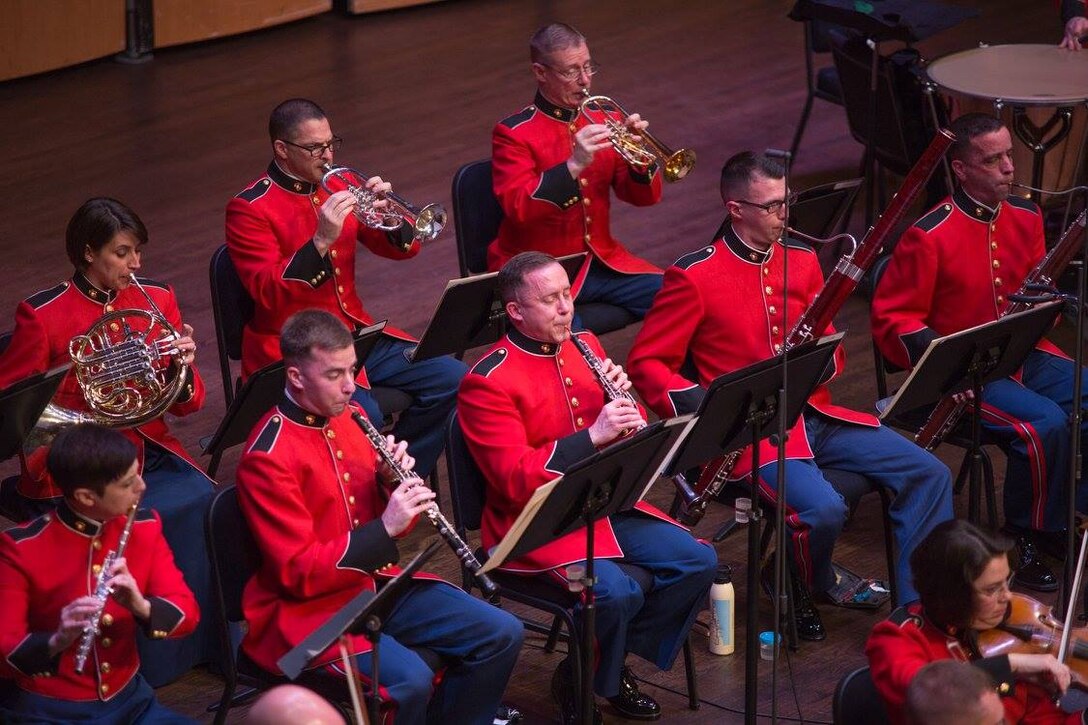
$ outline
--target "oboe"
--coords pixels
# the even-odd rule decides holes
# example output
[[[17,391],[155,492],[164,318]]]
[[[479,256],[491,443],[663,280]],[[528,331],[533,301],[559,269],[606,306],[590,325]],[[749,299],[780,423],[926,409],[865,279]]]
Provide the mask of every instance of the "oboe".
[[[119,539],[117,549],[109,551],[101,566],[93,595],[97,602],[97,608],[85,626],[75,660],[75,673],[82,673],[95,638],[100,632],[99,624],[108,598],[113,590],[107,583],[111,576],[110,571],[116,560],[123,556],[136,516],[138,501],[130,507],[125,526]]]
[[[448,544],[464,567],[472,573],[485,596],[490,598],[497,593],[498,588],[486,573],[481,573],[482,564],[477,560],[470,547],[458,534],[455,529],[438,509],[437,505],[433,503],[426,511],[427,518],[435,528],[440,537]],[[352,410],[351,416],[367,438],[379,457],[392,471],[398,485],[412,478],[416,478],[416,475],[395,461],[392,454],[387,448],[385,439],[374,425],[357,410]]]

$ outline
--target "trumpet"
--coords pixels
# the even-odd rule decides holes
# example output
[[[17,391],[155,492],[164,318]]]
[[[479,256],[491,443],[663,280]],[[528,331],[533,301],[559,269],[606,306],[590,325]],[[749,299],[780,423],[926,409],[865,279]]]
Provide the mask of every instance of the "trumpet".
[[[354,168],[324,164],[325,173],[320,182],[321,187],[329,194],[342,190],[350,191],[357,201],[353,212],[359,221],[368,227],[385,231],[395,231],[406,223],[414,230],[413,241],[431,242],[440,235],[447,223],[447,212],[441,204],[435,203],[429,204],[420,209],[391,191],[381,194],[366,189],[367,175]],[[406,244],[393,243],[403,251],[407,252],[410,242]],[[375,208],[376,203],[383,200],[389,205],[383,209]]]
[[[602,123],[610,129],[610,142],[618,154],[631,166],[643,171],[656,161],[662,162],[664,179],[671,183],[683,178],[695,167],[696,155],[694,151],[684,149],[674,152],[646,130],[634,134],[622,123],[630,114],[617,102],[608,96],[598,95],[590,95],[588,89],[583,89],[586,98],[580,102],[579,111],[594,123]],[[601,114],[601,118],[595,118],[587,111],[592,107]],[[620,120],[616,119],[613,113],[619,115]]]

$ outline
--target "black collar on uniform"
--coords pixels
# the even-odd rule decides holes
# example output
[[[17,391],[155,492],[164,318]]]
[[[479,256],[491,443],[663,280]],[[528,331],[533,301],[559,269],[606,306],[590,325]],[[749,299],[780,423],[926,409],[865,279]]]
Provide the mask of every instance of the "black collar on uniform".
[[[992,209],[978,202],[971,197],[961,187],[956,189],[953,195],[953,202],[970,218],[985,223],[989,223],[996,218],[1000,209],[1000,202],[996,209]]]
[[[281,169],[275,161],[271,161],[267,170],[267,174],[277,185],[286,190],[293,193],[308,195],[315,193],[319,185],[300,180],[291,176]]]
[[[765,251],[759,251],[749,246],[740,239],[733,228],[731,223],[727,223],[724,228],[722,239],[726,246],[739,258],[747,262],[755,264],[764,264],[770,256],[773,246]]]
[[[97,536],[102,527],[101,523],[80,515],[71,509],[68,505],[66,501],[62,500],[57,506],[55,513],[58,519],[68,528],[81,535],[89,537],[93,537]]]
[[[72,279],[73,285],[86,297],[96,303],[105,304],[116,298],[117,294],[117,290],[103,290],[98,288],[91,283],[84,274],[77,272]]]
[[[538,91],[534,100],[534,105],[548,117],[567,123],[573,122],[577,117],[579,112],[578,109],[571,109],[555,105],[549,101]]]
[[[512,328],[508,333],[508,337],[513,344],[520,349],[531,354],[541,356],[556,356],[562,346],[552,342],[544,342],[531,338],[517,330],[516,328]]]
[[[308,411],[302,408],[285,394],[278,406],[282,415],[288,419],[300,425],[316,428],[323,428],[329,420],[327,418]]]

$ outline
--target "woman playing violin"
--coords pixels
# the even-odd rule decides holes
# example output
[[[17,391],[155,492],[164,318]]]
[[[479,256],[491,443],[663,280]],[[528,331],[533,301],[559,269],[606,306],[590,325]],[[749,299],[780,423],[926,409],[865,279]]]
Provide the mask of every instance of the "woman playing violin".
[[[909,684],[919,670],[929,662],[947,659],[969,662],[987,672],[1002,700],[1007,723],[1082,723],[1082,713],[1066,714],[1055,705],[1055,696],[1065,692],[1071,681],[1070,669],[1050,654],[1012,653],[986,657],[979,645],[980,636],[1003,623],[1014,597],[1009,589],[1011,570],[1008,555],[1014,542],[992,535],[961,519],[938,524],[913,553],[910,563],[920,601],[895,610],[888,619],[875,626],[866,647],[874,683],[884,699],[893,723],[905,722],[904,705]]]

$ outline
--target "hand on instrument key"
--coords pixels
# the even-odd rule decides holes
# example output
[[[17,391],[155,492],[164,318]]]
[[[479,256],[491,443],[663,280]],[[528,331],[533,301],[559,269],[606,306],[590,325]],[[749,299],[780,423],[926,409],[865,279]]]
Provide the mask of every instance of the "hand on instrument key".
[[[574,136],[574,146],[571,155],[567,161],[567,168],[573,178],[577,178],[592,162],[596,152],[608,148],[611,144],[610,138],[611,132],[608,126],[601,124],[590,124],[580,129]]]

